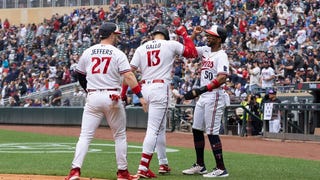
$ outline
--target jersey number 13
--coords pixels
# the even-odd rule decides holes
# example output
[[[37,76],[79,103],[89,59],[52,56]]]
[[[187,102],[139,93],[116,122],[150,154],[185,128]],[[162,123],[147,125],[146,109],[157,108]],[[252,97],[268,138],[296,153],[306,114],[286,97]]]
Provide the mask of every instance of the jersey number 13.
[[[153,66],[157,66],[160,62],[160,60],[159,56],[160,50],[154,50],[152,51],[148,51],[147,53],[148,65],[149,67]]]

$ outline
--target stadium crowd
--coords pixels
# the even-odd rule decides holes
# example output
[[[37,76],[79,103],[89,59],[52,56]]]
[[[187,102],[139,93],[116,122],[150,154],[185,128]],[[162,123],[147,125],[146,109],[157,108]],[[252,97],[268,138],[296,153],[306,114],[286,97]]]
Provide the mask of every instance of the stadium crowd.
[[[170,33],[170,38],[180,41],[174,32],[175,28],[181,24],[185,25],[190,35],[196,25],[207,29],[214,24],[223,25],[227,30],[228,37],[223,47],[228,54],[231,67],[231,74],[225,88],[231,97],[245,97],[249,94],[256,93],[276,86],[289,87],[297,82],[320,81],[320,0],[244,0],[240,1],[228,0],[205,0],[183,1],[169,0],[167,4],[152,3],[131,5],[124,3],[118,4],[114,1],[108,8],[104,7],[95,8],[85,7],[76,9],[68,14],[55,14],[50,18],[39,24],[34,23],[14,25],[8,19],[0,20],[0,104],[3,105],[5,99],[10,98],[10,106],[24,106],[26,102],[20,102],[19,98],[34,92],[41,92],[55,89],[55,85],[64,85],[77,81],[74,72],[78,59],[84,49],[98,42],[98,26],[105,21],[111,21],[119,24],[123,33],[119,46],[128,56],[129,60],[138,46],[148,40],[153,29],[158,24],[166,24]],[[172,72],[173,87],[182,95],[189,90],[200,85],[199,74],[201,65],[198,59],[187,59],[177,56]],[[205,35],[199,35],[195,41],[196,46],[203,46],[206,42]],[[43,103],[47,106],[51,99],[45,99]],[[35,106],[42,105],[40,100]]]

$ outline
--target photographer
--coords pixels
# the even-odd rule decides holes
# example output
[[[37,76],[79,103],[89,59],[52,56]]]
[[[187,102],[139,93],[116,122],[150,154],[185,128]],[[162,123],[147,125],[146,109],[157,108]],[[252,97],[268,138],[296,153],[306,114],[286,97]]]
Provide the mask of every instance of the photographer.
[[[260,94],[258,93],[255,94],[250,96],[251,99],[249,103],[249,108],[253,114],[260,118],[261,114],[260,109],[261,101],[262,99]],[[261,133],[262,129],[263,122],[259,119],[253,116],[251,118],[252,131],[252,135],[259,135]]]

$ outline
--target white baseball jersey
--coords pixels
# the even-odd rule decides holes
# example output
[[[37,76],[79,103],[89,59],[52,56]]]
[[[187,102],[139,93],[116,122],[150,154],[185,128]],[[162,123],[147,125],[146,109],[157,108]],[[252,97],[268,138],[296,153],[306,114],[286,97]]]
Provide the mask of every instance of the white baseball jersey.
[[[214,134],[218,136],[221,124],[221,119],[223,115],[226,104],[227,98],[222,88],[216,88],[211,91],[206,92],[201,95],[197,102],[194,113],[194,120],[192,128],[204,131],[208,134]],[[197,47],[198,56],[202,58],[201,75],[201,86],[204,86],[210,83],[220,74],[229,74],[229,63],[227,55],[223,50],[220,50],[215,52],[211,52],[211,48],[207,46]]]
[[[168,81],[171,79],[170,74],[174,60],[175,55],[179,55],[183,54],[184,49],[184,45],[176,41],[170,40],[169,41],[165,40],[153,40],[149,41],[142,45],[136,50],[130,63],[133,67],[137,68],[140,67],[142,74],[142,79],[163,79]]]
[[[204,47],[197,47],[198,56],[202,58],[201,64],[201,86],[203,86],[208,84],[213,81],[212,80],[216,78],[218,74],[224,74],[229,75],[229,63],[227,55],[224,51],[225,50],[220,50],[216,52],[211,52],[211,48],[207,46],[202,46]]]
[[[87,89],[101,89],[116,88],[121,89],[122,79],[120,75],[131,70],[129,62],[126,55],[122,51],[111,45],[97,44],[85,50],[80,58],[76,69],[79,73],[86,74],[87,82]]]

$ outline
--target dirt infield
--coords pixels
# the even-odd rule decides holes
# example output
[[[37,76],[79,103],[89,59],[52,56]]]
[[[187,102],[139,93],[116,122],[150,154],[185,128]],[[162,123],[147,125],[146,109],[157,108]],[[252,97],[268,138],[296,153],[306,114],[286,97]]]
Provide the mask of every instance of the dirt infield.
[[[320,155],[319,151],[320,147],[320,142],[285,141],[265,139],[261,137],[250,137],[228,136],[221,135],[221,138],[224,152],[235,152],[251,154],[256,154],[303,159],[310,160],[316,160],[320,161]],[[26,132],[32,132],[53,135],[61,135],[78,137],[80,132],[80,127],[40,126],[24,126],[4,125],[0,125],[0,129],[12,130]],[[167,133],[167,142],[168,146],[183,147],[193,148],[192,133],[173,132],[171,133]],[[63,177],[49,177],[25,175],[0,175],[0,180],[29,180],[52,179],[52,180],[59,179],[63,179]],[[145,134],[145,130],[128,129],[127,134],[129,142],[135,142],[142,143]],[[95,138],[99,139],[112,140],[112,135],[109,128],[101,127],[96,132]],[[210,144],[209,143],[206,137],[206,144]],[[207,145],[206,149],[210,149]]]

